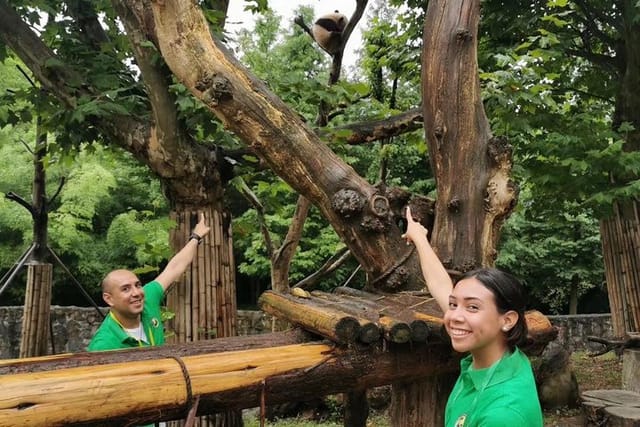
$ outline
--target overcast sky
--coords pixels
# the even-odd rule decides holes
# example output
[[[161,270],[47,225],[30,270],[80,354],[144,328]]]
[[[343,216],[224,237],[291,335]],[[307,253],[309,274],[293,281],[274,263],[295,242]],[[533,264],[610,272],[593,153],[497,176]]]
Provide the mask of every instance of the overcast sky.
[[[282,17],[282,25],[284,26],[294,18],[293,13],[300,5],[310,6],[314,8],[316,18],[323,14],[332,12],[338,10],[349,18],[352,14],[356,7],[356,0],[270,0],[268,2],[271,9],[277,14]],[[232,34],[241,29],[253,29],[255,19],[252,13],[244,11],[245,1],[241,0],[230,0],[227,18],[227,23],[225,29]],[[354,53],[361,43],[361,35],[359,29],[365,23],[366,11],[358,26],[351,35],[348,42],[343,62],[346,66],[350,66],[354,64],[356,55]],[[309,27],[312,22],[308,23]]]

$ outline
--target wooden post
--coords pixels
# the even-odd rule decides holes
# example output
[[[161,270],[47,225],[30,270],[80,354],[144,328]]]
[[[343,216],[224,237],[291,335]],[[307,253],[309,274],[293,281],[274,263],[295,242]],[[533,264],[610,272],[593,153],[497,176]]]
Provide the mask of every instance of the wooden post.
[[[640,349],[625,349],[623,352],[622,381],[622,389],[639,393],[640,393]]]

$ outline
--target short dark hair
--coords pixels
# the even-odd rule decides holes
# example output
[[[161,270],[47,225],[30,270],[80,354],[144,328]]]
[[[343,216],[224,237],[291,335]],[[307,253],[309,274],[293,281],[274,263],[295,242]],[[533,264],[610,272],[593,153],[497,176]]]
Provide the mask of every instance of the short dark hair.
[[[480,268],[463,274],[456,282],[456,284],[463,279],[475,278],[493,293],[498,312],[502,314],[512,310],[518,314],[518,319],[515,325],[506,333],[507,339],[507,343],[512,351],[518,346],[526,342],[528,331],[525,317],[526,299],[523,286],[519,280],[514,276],[501,270],[493,268]]]

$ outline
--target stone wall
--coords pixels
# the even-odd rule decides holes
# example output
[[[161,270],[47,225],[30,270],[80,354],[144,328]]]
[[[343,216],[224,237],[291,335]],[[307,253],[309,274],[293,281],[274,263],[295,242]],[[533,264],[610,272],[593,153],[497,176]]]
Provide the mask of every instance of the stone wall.
[[[564,347],[571,351],[597,351],[603,347],[599,344],[587,341],[587,336],[595,336],[608,339],[613,338],[613,331],[610,314],[582,314],[580,315],[567,315],[547,316],[554,326],[558,327],[559,331],[557,341]]]
[[[79,352],[84,351],[91,337],[102,321],[95,308],[65,307],[53,306],[51,310],[53,341],[55,353]],[[572,351],[589,349],[595,351],[597,345],[586,343],[586,336],[593,335],[608,338],[612,336],[612,328],[609,314],[594,314],[592,315],[558,316],[548,316],[552,323],[560,328],[558,341]],[[22,307],[0,307],[0,359],[17,358],[19,353],[19,342],[21,330]],[[238,335],[247,335],[265,333],[271,330],[271,318],[259,311],[238,311]]]
[[[102,320],[95,308],[78,307],[70,306],[66,307],[51,306],[52,329],[54,337],[53,343],[55,347],[49,349],[49,353],[72,353],[85,351],[90,339]],[[19,343],[22,326],[23,306],[0,306],[0,359],[15,358],[19,357]],[[271,328],[271,319],[263,313],[258,311],[238,311],[238,322],[237,329],[239,335],[249,335],[269,332]],[[102,312],[107,313],[106,307]]]

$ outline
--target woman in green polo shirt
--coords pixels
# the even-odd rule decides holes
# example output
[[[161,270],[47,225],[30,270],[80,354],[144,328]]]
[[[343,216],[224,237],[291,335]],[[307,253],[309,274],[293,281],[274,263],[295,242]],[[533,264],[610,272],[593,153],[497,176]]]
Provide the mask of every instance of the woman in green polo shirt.
[[[406,209],[407,230],[403,237],[414,244],[418,253],[423,274],[430,292],[444,312],[444,325],[455,351],[469,353],[461,362],[461,373],[449,397],[445,413],[445,427],[467,427],[471,426],[494,427],[510,426],[525,427],[543,427],[543,419],[530,362],[517,346],[523,343],[527,335],[527,328],[524,316],[525,300],[520,282],[509,274],[496,269],[480,269],[465,273],[454,286],[449,275],[428,242],[426,228],[412,219],[410,209]]]

